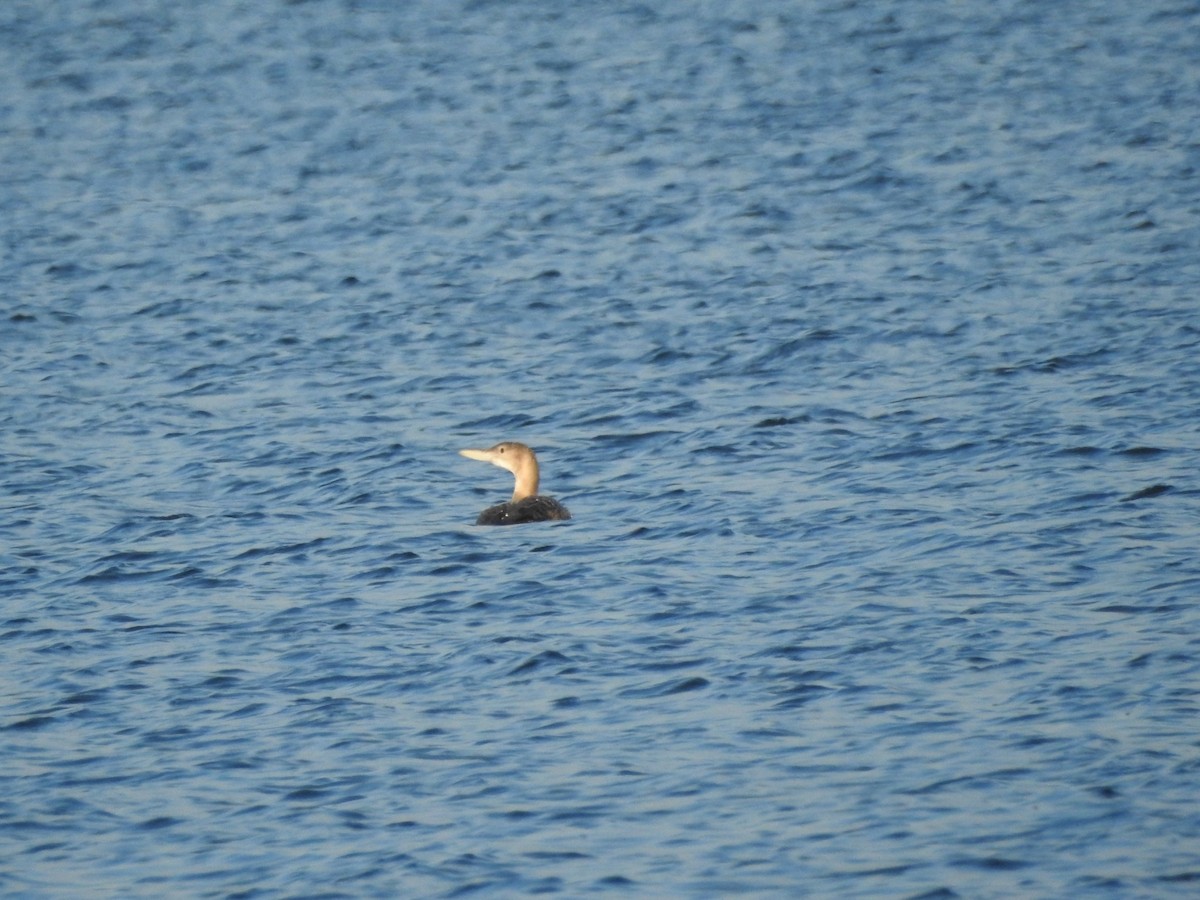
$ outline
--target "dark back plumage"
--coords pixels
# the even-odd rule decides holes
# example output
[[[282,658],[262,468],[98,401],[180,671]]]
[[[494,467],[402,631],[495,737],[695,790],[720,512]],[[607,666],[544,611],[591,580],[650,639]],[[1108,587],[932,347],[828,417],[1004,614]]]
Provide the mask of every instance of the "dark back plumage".
[[[506,525],[545,521],[566,520],[571,518],[569,511],[563,505],[553,498],[544,496],[534,496],[519,501],[502,503],[485,509],[479,516],[476,525]]]

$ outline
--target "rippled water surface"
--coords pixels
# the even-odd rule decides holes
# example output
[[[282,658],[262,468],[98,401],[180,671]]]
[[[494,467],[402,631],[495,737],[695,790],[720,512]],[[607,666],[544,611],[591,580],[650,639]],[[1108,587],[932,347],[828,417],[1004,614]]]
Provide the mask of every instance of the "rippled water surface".
[[[217,2],[202,4],[11,0],[0,12],[0,594],[0,892],[7,896],[375,897],[610,893],[633,896],[1190,896],[1200,881],[1200,132],[1200,8],[1194,3],[885,3]],[[544,489],[572,508],[571,522],[488,529],[471,523],[512,488],[508,474],[455,454],[506,438],[538,448]]]

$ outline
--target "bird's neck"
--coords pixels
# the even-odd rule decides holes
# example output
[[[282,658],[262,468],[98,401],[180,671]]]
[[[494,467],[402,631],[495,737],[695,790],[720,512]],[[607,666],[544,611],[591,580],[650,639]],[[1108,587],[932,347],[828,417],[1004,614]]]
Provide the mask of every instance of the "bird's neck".
[[[515,477],[515,483],[512,502],[516,503],[523,499],[537,495],[539,486],[539,476],[538,465],[535,458],[531,456],[523,461],[513,473]]]

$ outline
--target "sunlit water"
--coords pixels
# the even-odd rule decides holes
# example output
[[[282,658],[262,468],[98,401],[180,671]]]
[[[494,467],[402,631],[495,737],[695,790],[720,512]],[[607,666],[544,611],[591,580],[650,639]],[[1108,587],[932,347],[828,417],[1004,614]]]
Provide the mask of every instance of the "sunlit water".
[[[1200,460],[1200,9],[1193,3],[685,3],[148,3],[15,2],[0,5],[0,235],[0,659],[0,892],[14,896],[402,897],[549,893],[648,896],[1188,896],[1200,881],[1200,508],[1195,476]],[[568,522],[489,530],[470,523],[512,489],[510,477],[455,450],[517,439],[539,449],[543,489],[571,507]]]

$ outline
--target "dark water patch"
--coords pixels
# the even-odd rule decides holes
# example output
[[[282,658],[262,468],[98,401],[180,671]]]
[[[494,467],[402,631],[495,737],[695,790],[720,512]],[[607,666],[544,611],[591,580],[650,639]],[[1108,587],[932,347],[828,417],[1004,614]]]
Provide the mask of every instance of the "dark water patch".
[[[1161,874],[1157,877],[1159,881],[1172,884],[1187,884],[1200,882],[1200,869]]]
[[[1006,366],[999,366],[993,369],[993,373],[999,375],[1010,375],[1022,372],[1030,372],[1038,374],[1052,374],[1071,370],[1092,365],[1111,355],[1107,349],[1099,349],[1085,353],[1069,355],[1054,356],[1044,359]]]
[[[137,827],[142,830],[149,831],[155,831],[164,829],[179,825],[184,824],[185,820],[180,819],[168,816],[157,816],[139,823]]]
[[[1114,497],[1111,492],[1089,491],[1053,501],[1049,507],[1063,511],[1079,511],[1103,505],[1112,501]]]
[[[693,355],[684,351],[675,350],[664,348],[652,351],[640,359],[639,362],[646,365],[674,365],[692,359]]]
[[[625,876],[619,875],[611,875],[600,878],[595,881],[596,885],[603,888],[613,888],[624,889],[637,886],[638,882]]]
[[[774,704],[774,709],[792,709],[805,706],[814,701],[820,699],[835,690],[827,685],[812,683],[803,683],[793,685],[781,692],[785,696]]]
[[[576,851],[531,851],[525,855],[532,859],[546,861],[589,859],[595,858],[590,854]]]
[[[592,439],[602,445],[607,445],[615,449],[620,448],[636,447],[640,445],[651,443],[658,443],[671,440],[678,437],[678,432],[667,430],[656,430],[656,431],[621,434],[597,434]]]
[[[522,674],[540,669],[549,664],[568,664],[572,661],[566,656],[556,651],[548,650],[532,656],[511,670],[508,674],[513,675]]]
[[[1152,459],[1166,454],[1168,451],[1162,448],[1146,446],[1137,446],[1115,451],[1119,455],[1135,459]]]
[[[122,630],[129,633],[136,634],[144,633],[183,634],[189,630],[187,622],[175,621],[140,624],[130,624]]]
[[[167,579],[182,577],[182,573],[176,570],[168,569],[149,569],[137,570],[119,566],[108,566],[100,571],[89,574],[78,579],[77,583],[81,585],[137,582],[142,581]]]
[[[1121,498],[1121,502],[1129,502],[1157,497],[1174,489],[1173,485],[1158,483],[1142,489]]]
[[[951,789],[969,788],[975,790],[986,790],[999,783],[1003,783],[1015,778],[1023,778],[1033,774],[1029,769],[1002,769],[994,771],[952,778],[904,791],[902,793],[923,794],[936,793]]]
[[[330,796],[333,792],[331,788],[327,787],[319,787],[308,786],[290,791],[283,795],[282,799],[285,801],[295,802],[316,801],[322,800]]]
[[[229,719],[234,719],[251,718],[258,715],[268,709],[267,703],[251,703],[224,715],[222,718]]]
[[[811,421],[810,417],[806,415],[802,415],[792,417],[780,416],[763,419],[755,423],[754,427],[759,428],[772,428],[795,424],[804,424]]]
[[[709,686],[710,682],[704,678],[697,676],[689,678],[672,680],[641,688],[631,688],[619,692],[619,696],[640,699],[663,697],[700,690]]]
[[[944,447],[935,447],[920,445],[890,449],[879,454],[878,458],[885,461],[896,460],[914,457],[951,457],[959,455],[968,455],[980,446],[974,441],[965,441]]]
[[[1111,604],[1095,608],[1097,612],[1137,615],[1152,614],[1167,614],[1179,611],[1181,606],[1173,604]]]
[[[516,439],[497,435],[510,433],[517,434],[524,428],[532,427],[535,423],[535,419],[531,416],[524,414],[497,414],[480,418],[470,419],[461,423],[462,434],[480,433],[482,442],[479,446],[490,446],[499,440]]]
[[[26,731],[40,729],[54,723],[57,720],[51,716],[32,716],[8,724],[2,727],[4,730],[13,731]]]
[[[668,659],[661,659],[642,663],[639,668],[646,671],[669,671],[684,668],[691,668],[711,664],[711,660],[695,659],[680,659],[676,660]],[[659,646],[654,649],[664,649]]]
[[[106,688],[97,690],[90,690],[73,693],[63,698],[61,702],[64,706],[81,705],[90,705],[102,701],[107,698],[109,692]]]
[[[309,541],[283,544],[275,547],[256,547],[245,550],[233,557],[235,559],[254,559],[271,556],[290,556],[297,560],[305,559],[309,550],[323,546],[329,542],[327,538],[317,538]]]
[[[1020,870],[1028,867],[1032,864],[1026,861],[996,856],[985,856],[981,857],[969,856],[955,859],[951,861],[952,865],[961,867],[974,868],[986,871],[1005,871]]]
[[[230,688],[238,686],[243,682],[240,673],[219,673],[206,678],[203,683],[205,687],[222,688]]]

